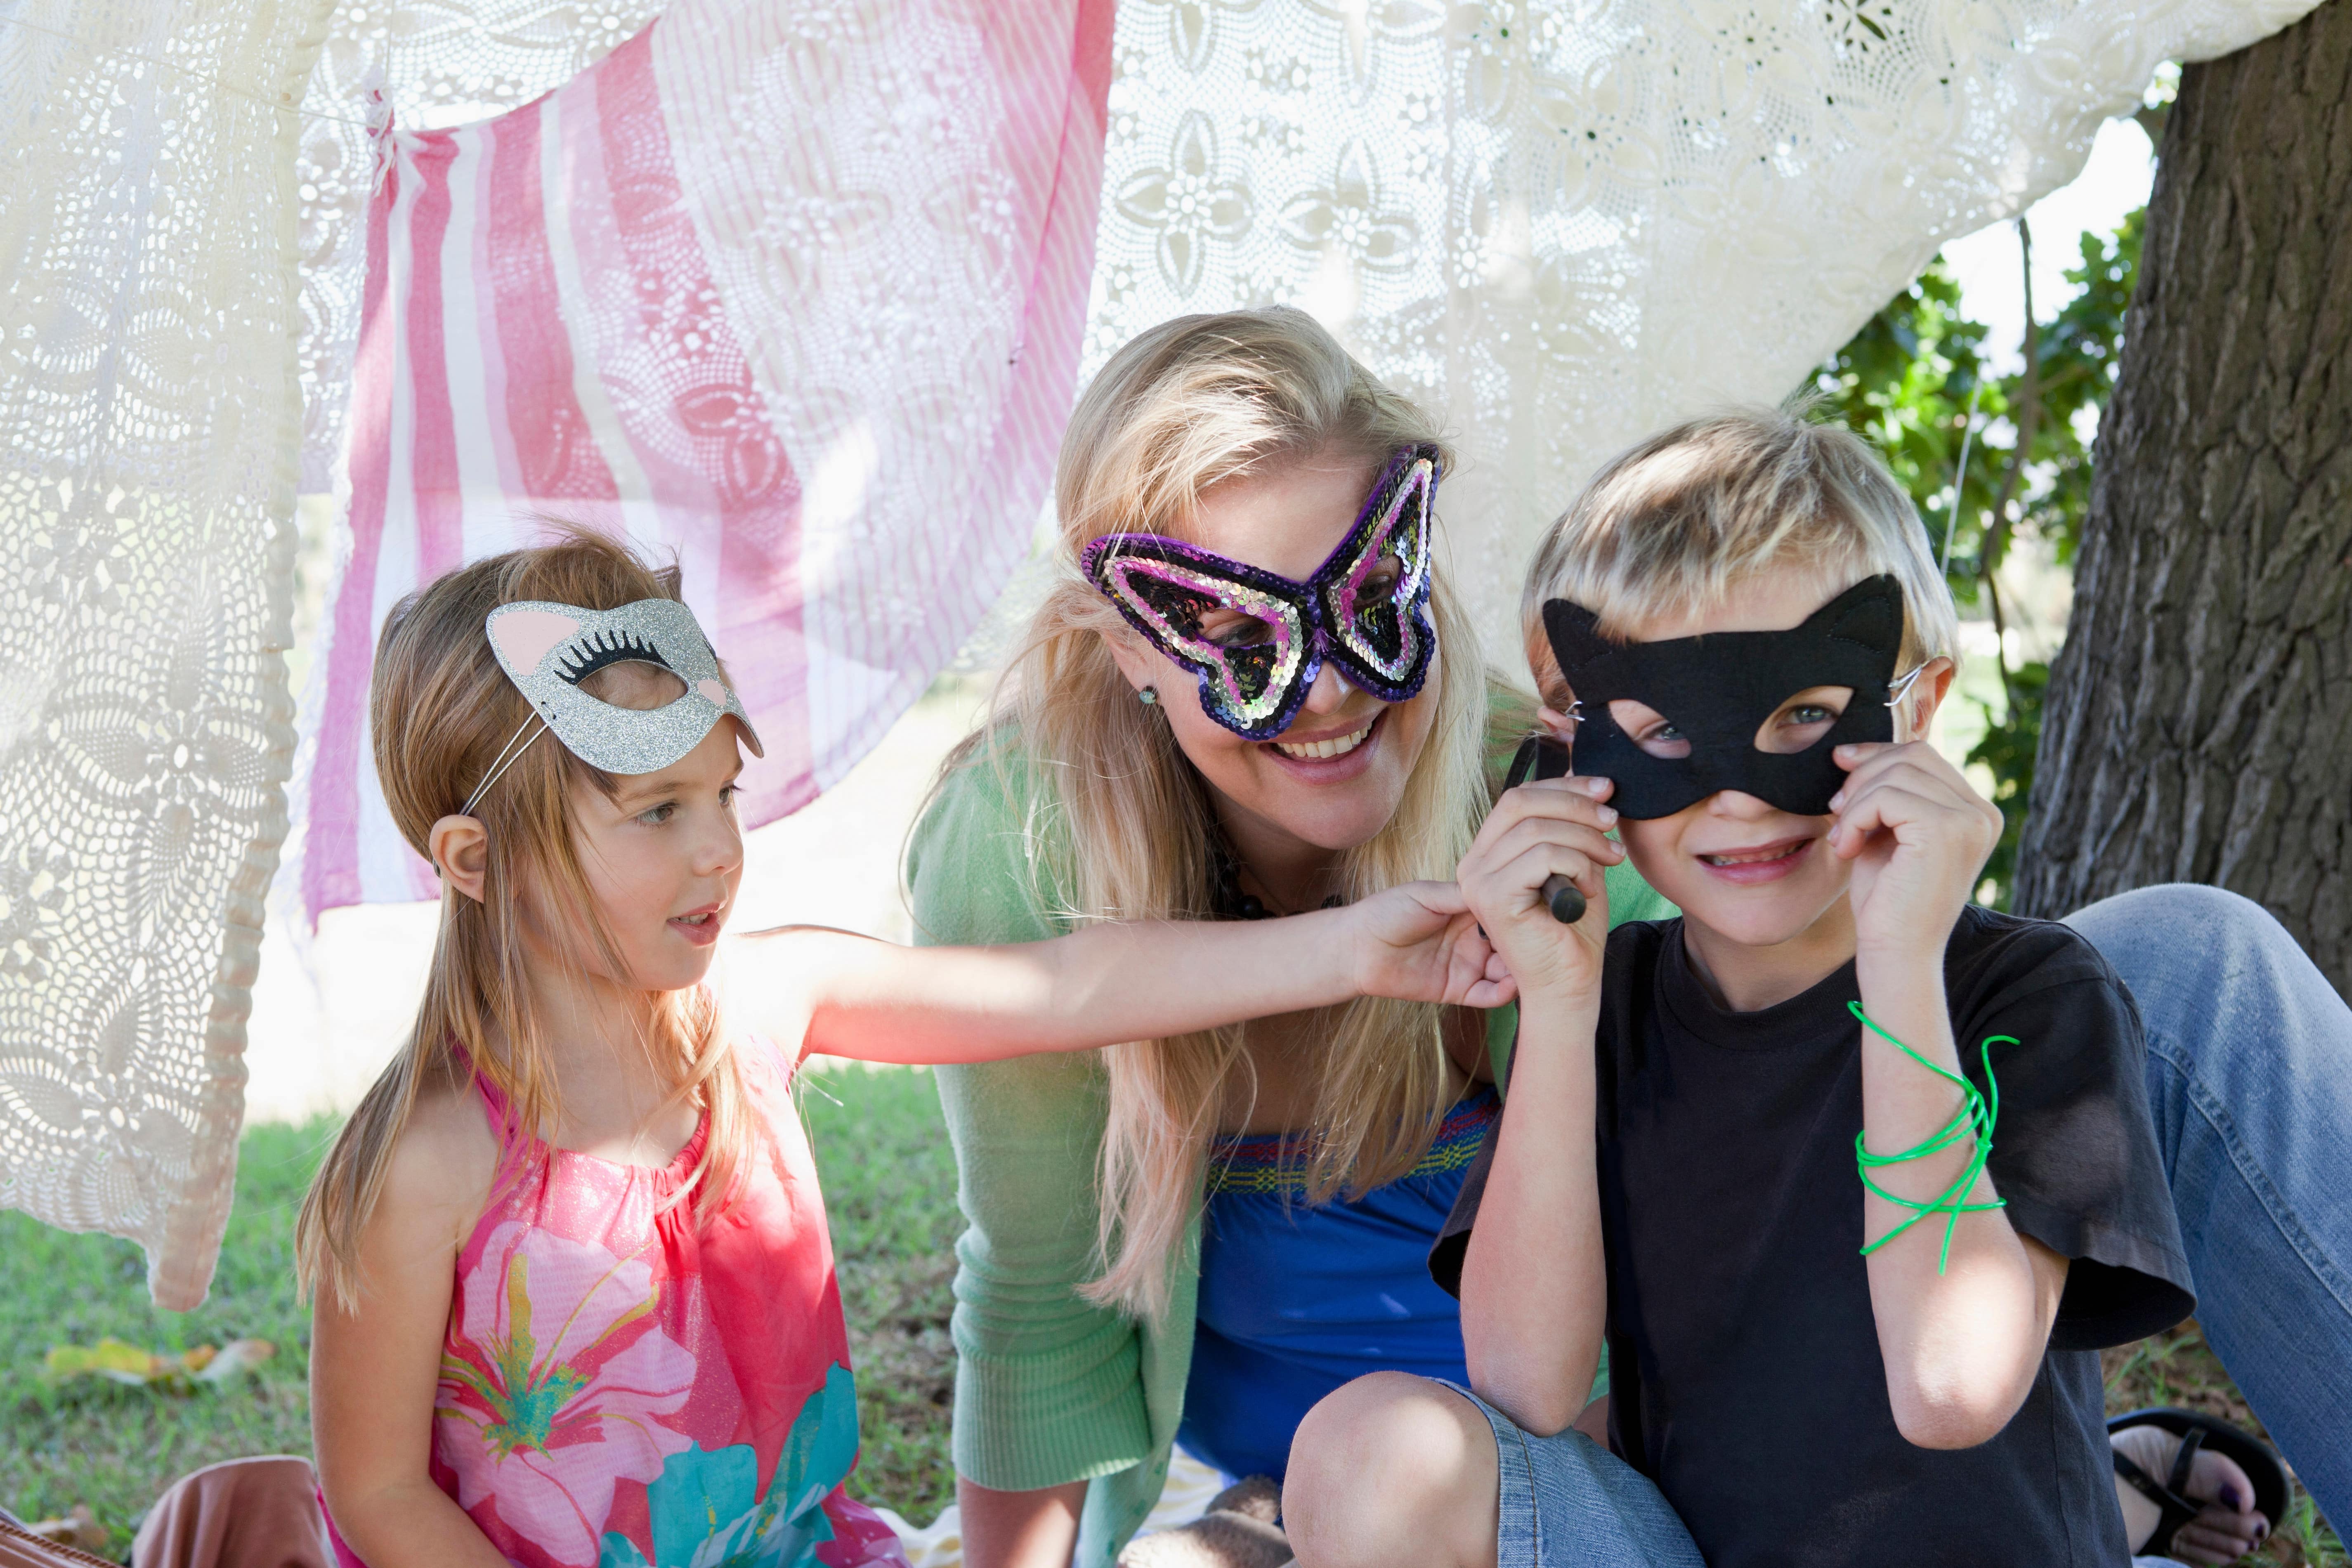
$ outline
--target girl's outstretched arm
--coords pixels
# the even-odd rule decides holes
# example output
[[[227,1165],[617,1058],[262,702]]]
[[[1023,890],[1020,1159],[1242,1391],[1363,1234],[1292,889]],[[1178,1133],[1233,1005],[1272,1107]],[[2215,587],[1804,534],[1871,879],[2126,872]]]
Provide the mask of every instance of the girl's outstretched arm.
[[[323,1496],[338,1531],[372,1568],[505,1568],[506,1560],[429,1474],[435,1404],[459,1242],[478,1218],[497,1157],[480,1114],[457,1094],[421,1098],[392,1158],[383,1192],[361,1237],[362,1275],[357,1300],[348,1310],[324,1283],[314,1302],[311,1373],[314,1442]]]
[[[740,937],[731,945],[721,991],[732,1023],[814,1052],[888,1063],[970,1063],[1044,1051],[1074,1050],[1172,1035],[1337,1004],[1361,994],[1490,1008],[1511,1000],[1517,990],[1453,883],[1421,882],[1391,888],[1347,908],[1263,921],[1102,923],[1049,942],[994,947],[908,948],[826,928],[790,927]]]

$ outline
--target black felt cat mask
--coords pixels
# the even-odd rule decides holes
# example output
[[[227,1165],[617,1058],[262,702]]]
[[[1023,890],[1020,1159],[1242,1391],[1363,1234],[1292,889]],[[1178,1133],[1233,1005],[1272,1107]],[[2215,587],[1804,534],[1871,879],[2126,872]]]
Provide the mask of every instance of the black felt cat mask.
[[[1837,745],[1894,740],[1891,682],[1900,647],[1905,614],[1900,584],[1894,576],[1879,574],[1842,593],[1796,627],[1783,631],[1717,633],[1647,643],[1620,643],[1601,637],[1593,612],[1562,599],[1545,603],[1543,621],[1559,670],[1577,699],[1572,766],[1578,774],[1609,777],[1616,784],[1609,803],[1625,818],[1667,817],[1720,791],[1738,790],[1797,816],[1823,816],[1848,776],[1831,755]],[[1815,687],[1849,687],[1853,694],[1823,737],[1799,752],[1769,753],[1754,744],[1768,720],[1796,694]],[[1642,701],[1667,721],[1690,745],[1686,756],[1667,759],[1646,752],[1612,719],[1608,704],[1618,698]]]

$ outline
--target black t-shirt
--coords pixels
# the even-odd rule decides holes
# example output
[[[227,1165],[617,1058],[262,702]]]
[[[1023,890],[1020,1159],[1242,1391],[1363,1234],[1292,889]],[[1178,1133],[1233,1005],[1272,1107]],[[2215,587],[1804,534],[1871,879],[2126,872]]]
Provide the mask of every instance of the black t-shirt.
[[[1608,1268],[1612,1447],[1661,1486],[1713,1568],[2118,1568],[2129,1556],[2114,1496],[2096,1348],[2158,1332],[2194,1309],[2189,1274],[2146,1100],[2141,1022],[2126,990],[2096,950],[2067,927],[1969,908],[1948,944],[1945,977],[1959,1053],[1971,1080],[1985,1089],[1977,1042],[2007,1034],[2021,1043],[1992,1047],[2000,1111],[1989,1167],[2012,1226],[2073,1260],[2048,1352],[2026,1402],[1999,1436],[1971,1450],[1935,1451],[1910,1446],[1894,1426],[1868,1290],[1853,1140],[1863,1120],[1855,969],[1850,963],[1796,998],[1751,1014],[1720,1008],[1689,967],[1678,921],[1626,924],[1611,934],[1597,1045],[1598,1173]],[[1430,1261],[1438,1281],[1454,1290],[1494,1149],[1491,1133]]]

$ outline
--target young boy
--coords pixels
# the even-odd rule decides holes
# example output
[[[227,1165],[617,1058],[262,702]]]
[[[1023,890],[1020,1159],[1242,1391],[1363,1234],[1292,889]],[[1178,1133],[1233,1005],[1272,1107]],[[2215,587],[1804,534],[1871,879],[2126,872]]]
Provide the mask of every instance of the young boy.
[[[1506,1110],[1431,1261],[1442,1282],[1458,1284],[1468,1365],[1496,1459],[1433,1405],[1423,1425],[1432,1474],[1458,1460],[1496,1511],[1443,1526],[1420,1561],[1983,1568],[2120,1567],[2131,1555],[2114,1487],[2096,1349],[2156,1332],[2192,1310],[2189,1273],[2146,1108],[2137,1014],[2105,960],[2068,927],[1992,913],[1969,902],[2001,819],[1922,738],[1952,679],[1955,612],[1906,499],[1859,440],[1779,413],[1723,415],[1660,435],[1612,463],[1539,545],[1524,615],[1548,722],[1573,745],[1575,775],[1506,795],[1459,873],[1472,904],[1520,983],[1522,1016]],[[1305,1565],[1381,1560],[1360,1551],[1293,1457],[1292,1539]],[[1626,855],[1684,917],[1607,931],[1601,868]],[[1574,879],[1596,911],[1565,931],[1525,897],[1531,865]],[[1638,1477],[1569,1428],[1591,1387],[1606,1328],[1609,1446]]]

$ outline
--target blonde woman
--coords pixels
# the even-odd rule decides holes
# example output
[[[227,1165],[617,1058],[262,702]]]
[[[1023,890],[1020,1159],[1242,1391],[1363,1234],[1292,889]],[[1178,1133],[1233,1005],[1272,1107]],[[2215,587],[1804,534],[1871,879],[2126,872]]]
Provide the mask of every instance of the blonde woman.
[[[1248,919],[1347,903],[1402,880],[1450,878],[1492,801],[1496,765],[1532,717],[1486,668],[1430,536],[1447,453],[1424,415],[1375,380],[1307,315],[1278,309],[1174,320],[1129,342],[1096,378],[1074,415],[1056,476],[1062,576],[1038,613],[990,725],[954,757],[911,845],[908,871],[921,939],[955,943],[1039,940],[1090,922],[1176,917]],[[1217,1031],[1134,1042],[1084,1059],[1030,1059],[940,1074],[970,1227],[959,1246],[955,1447],[968,1561],[978,1568],[1108,1564],[1156,1501],[1175,1442],[1229,1474],[1283,1473],[1292,1429],[1317,1400],[1360,1374],[1388,1368],[1463,1378],[1459,1318],[1423,1262],[1496,1104],[1491,1086],[1510,1016],[1366,999]],[[1612,875],[1610,908],[1620,921],[1672,912],[1629,871]]]

